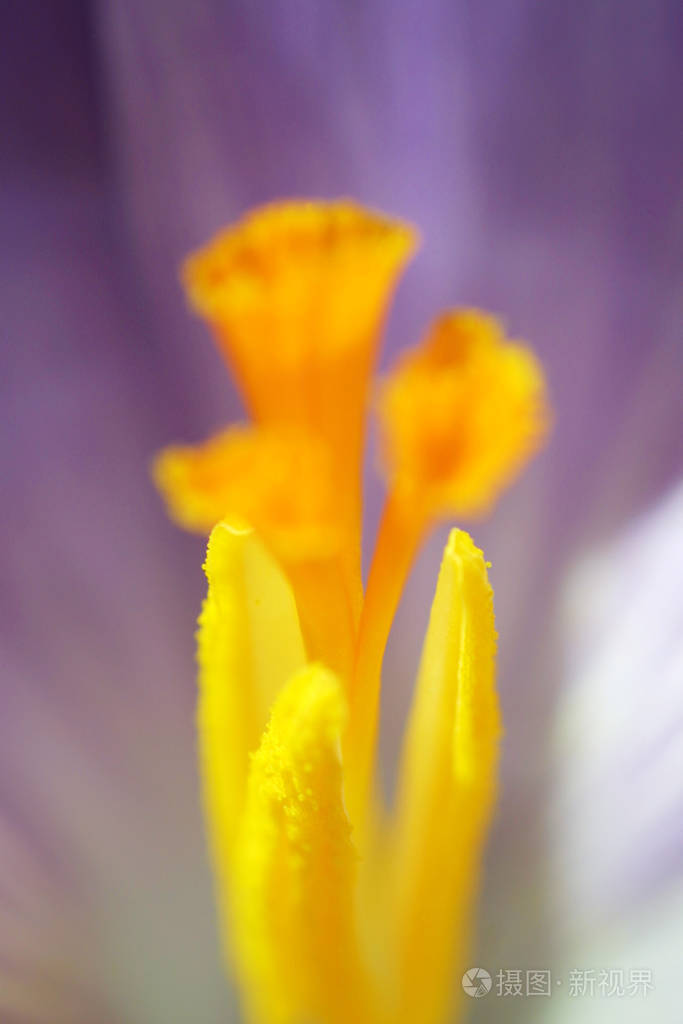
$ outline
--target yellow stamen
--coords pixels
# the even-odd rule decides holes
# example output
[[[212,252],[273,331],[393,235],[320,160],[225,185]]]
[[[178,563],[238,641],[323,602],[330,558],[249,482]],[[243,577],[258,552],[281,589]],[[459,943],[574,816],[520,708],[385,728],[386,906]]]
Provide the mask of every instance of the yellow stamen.
[[[198,720],[205,808],[210,828],[212,848],[221,883],[224,879],[225,865],[230,863],[245,797],[249,754],[258,748],[272,705],[288,678],[305,664],[306,658],[292,591],[279,566],[251,529],[226,522],[219,524],[211,533],[204,567],[208,581],[208,593],[200,616],[198,636],[199,689]]]
[[[347,679],[350,675],[355,638],[354,604],[341,566],[344,535],[333,480],[330,454],[324,443],[296,429],[234,427],[199,446],[178,446],[165,449],[156,460],[153,474],[174,519],[187,528],[206,533],[222,517],[242,520],[254,527],[283,566],[293,587],[309,657],[323,660]]]
[[[373,831],[352,831],[343,795],[348,773],[339,751],[347,713],[343,688],[333,675],[318,665],[296,671],[303,653],[287,583],[254,535],[221,523],[212,533],[207,558],[209,593],[200,624],[200,687],[199,738],[206,811],[220,897],[226,949],[239,966],[248,1016],[256,1024],[298,1024],[299,1020],[368,1024],[435,1024],[445,1018],[454,964],[460,970],[482,847],[495,796],[499,719],[494,682],[495,636],[491,592],[482,555],[464,532],[453,531],[445,553],[433,606],[402,757],[398,800],[389,841],[372,848]],[[358,867],[370,865],[376,873],[376,899],[359,889]],[[268,729],[265,725],[267,706],[272,707]]]
[[[495,686],[495,632],[492,593],[483,556],[466,533],[454,529],[444,554],[403,750],[392,851],[394,856],[393,934],[395,939],[398,998],[397,1024],[435,1024],[445,1019],[453,985],[453,964],[463,966],[464,946],[477,887],[482,848],[495,800],[499,741],[501,729]]]
[[[191,303],[212,325],[220,347],[234,373],[252,417],[261,424],[297,425],[326,441],[334,455],[335,478],[341,515],[347,534],[344,561],[350,587],[360,599],[361,468],[369,378],[373,368],[383,319],[398,276],[415,246],[415,234],[408,226],[345,201],[333,202],[286,202],[263,207],[220,235],[185,263],[184,278]]]
[[[359,950],[355,917],[356,856],[342,796],[342,770],[338,746],[346,712],[343,691],[336,678],[320,666],[310,666],[292,679],[274,705],[270,723],[251,765],[246,805],[238,845],[234,878],[234,917],[237,952],[245,978],[249,1020],[274,1024],[298,1024],[303,1021],[324,1021],[333,1024],[373,1024],[378,1018],[371,1013],[369,987]]]

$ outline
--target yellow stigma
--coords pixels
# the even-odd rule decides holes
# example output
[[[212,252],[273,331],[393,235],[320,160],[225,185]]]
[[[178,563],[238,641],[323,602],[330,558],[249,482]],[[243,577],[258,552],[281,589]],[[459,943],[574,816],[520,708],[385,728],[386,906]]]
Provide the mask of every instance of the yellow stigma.
[[[332,362],[355,350],[373,351],[386,306],[399,273],[415,247],[415,234],[407,225],[372,212],[349,201],[279,203],[261,208],[221,234],[186,262],[183,276],[191,304],[215,327],[222,350],[235,371],[253,415],[262,421],[281,417],[298,422],[309,412],[296,401],[302,397],[283,394],[281,371],[288,373],[305,387],[307,373],[316,373],[316,363]]]
[[[299,426],[325,441],[333,455],[339,513],[347,536],[344,571],[348,587],[360,600],[361,467],[369,383],[376,358],[384,317],[398,277],[416,246],[415,232],[407,225],[344,200],[333,202],[283,202],[262,207],[215,237],[208,245],[186,261],[183,277],[190,303],[211,325],[219,346],[233,372],[251,417],[260,425]]]
[[[404,507],[418,506],[427,520],[461,516],[477,516],[489,510],[503,488],[509,484],[546,439],[549,417],[543,374],[538,362],[527,346],[507,340],[497,319],[474,310],[455,310],[439,318],[418,347],[402,356],[380,390],[379,412],[383,436],[383,452],[391,490]]]
[[[224,517],[243,519],[255,527],[282,560],[286,563],[336,555],[342,540],[330,453],[326,445],[309,433],[293,430],[279,430],[244,426],[229,428],[199,446],[170,446],[157,457],[154,467],[155,482],[167,501],[170,515],[184,528],[206,534]]]
[[[331,203],[283,203],[257,210],[187,261],[184,276],[191,302],[210,323],[242,391],[254,425],[228,429],[201,445],[170,447],[157,458],[153,473],[173,518],[185,528],[210,533],[206,562],[208,589],[199,627],[199,747],[204,804],[226,957],[238,976],[248,1024],[442,1024],[452,1017],[452,980],[463,972],[482,852],[496,797],[500,724],[496,694],[493,598],[483,554],[463,531],[453,529],[442,562],[401,758],[396,805],[389,813],[374,788],[377,723],[384,649],[410,566],[428,530],[439,519],[485,513],[544,440],[550,420],[542,371],[528,347],[508,341],[494,318],[469,310],[446,313],[382,383],[378,406],[388,493],[365,589],[360,578],[361,478],[367,399],[382,320],[397,277],[415,243],[410,228],[346,201]]]
[[[206,533],[223,518],[253,526],[285,570],[293,589],[310,658],[326,658],[327,664],[345,676],[350,674],[355,638],[355,615],[353,597],[346,584],[342,562],[344,534],[334,482],[331,452],[323,441],[299,428],[232,427],[199,446],[173,446],[158,455],[154,468],[155,481],[167,502],[171,516],[185,528]]]

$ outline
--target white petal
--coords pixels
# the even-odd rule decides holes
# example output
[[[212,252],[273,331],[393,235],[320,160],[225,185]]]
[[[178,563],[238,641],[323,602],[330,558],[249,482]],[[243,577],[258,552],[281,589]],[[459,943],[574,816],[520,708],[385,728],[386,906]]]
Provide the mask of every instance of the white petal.
[[[659,1021],[679,1021],[683,1002],[677,959],[683,946],[683,888],[680,882],[683,853],[681,822],[683,818],[683,485],[658,508],[597,557],[586,560],[571,579],[566,602],[568,684],[559,710],[556,740],[556,782],[550,815],[553,920],[564,952],[560,958],[564,968],[647,968],[652,970],[656,988],[644,1004],[635,1000],[581,1000],[581,1020],[641,1021],[643,1012]]]

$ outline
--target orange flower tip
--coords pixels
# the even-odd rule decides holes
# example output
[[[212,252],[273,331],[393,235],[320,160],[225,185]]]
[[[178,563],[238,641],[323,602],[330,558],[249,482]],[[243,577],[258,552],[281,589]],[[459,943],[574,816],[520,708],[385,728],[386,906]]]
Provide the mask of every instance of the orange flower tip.
[[[339,326],[340,330],[331,332],[338,344],[352,344],[355,332],[348,330],[350,308],[372,311],[386,302],[387,291],[416,246],[416,232],[408,225],[349,201],[289,201],[272,203],[250,213],[232,227],[227,228],[185,262],[182,275],[190,304],[211,322],[230,331],[247,321],[250,328],[286,321],[305,312]]]
[[[475,310],[455,310],[440,317],[417,347],[403,356],[381,386],[378,405],[384,462],[391,491],[400,506],[430,521],[456,516],[475,517],[484,514],[543,444],[549,430],[550,416],[544,377],[539,361],[525,344],[507,340],[499,322],[493,317]]]
[[[230,428],[197,446],[172,446],[159,453],[153,467],[154,480],[167,505],[170,518],[189,531],[208,534],[217,522],[228,519],[235,530],[254,528],[283,563],[323,559],[337,554],[342,536],[333,484],[331,459],[327,447],[301,432],[242,426]]]

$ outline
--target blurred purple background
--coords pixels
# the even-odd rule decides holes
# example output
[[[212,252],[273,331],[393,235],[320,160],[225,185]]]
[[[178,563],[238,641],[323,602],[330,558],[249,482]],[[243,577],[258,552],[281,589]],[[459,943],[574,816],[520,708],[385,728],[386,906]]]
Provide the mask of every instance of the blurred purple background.
[[[302,3],[151,0],[48,4],[7,2],[0,13],[1,234],[3,543],[1,548],[0,619],[0,1003],[4,1020],[217,1022],[234,1018],[219,963],[193,761],[193,629],[203,590],[201,542],[169,526],[147,476],[150,456],[170,440],[197,440],[241,413],[232,385],[203,327],[186,312],[176,274],[182,256],[248,207],[281,196],[352,196],[417,223],[424,243],[402,286],[389,323],[383,363],[448,304],[479,304],[502,315],[511,333],[531,341],[546,366],[557,415],[552,443],[487,522],[471,529],[491,560],[501,638],[500,681],[507,730],[502,807],[491,850],[480,937],[482,951],[501,949],[523,963],[554,944],[544,885],[544,833],[539,810],[548,799],[549,740],[562,677],[558,601],[568,569],[593,545],[607,540],[658,499],[681,473],[681,314],[683,18],[675,0],[549,0]],[[443,533],[430,543],[413,576],[386,663],[384,758],[392,766],[435,579]],[[381,487],[369,474],[369,525],[375,522]],[[537,880],[535,903],[521,878]]]

